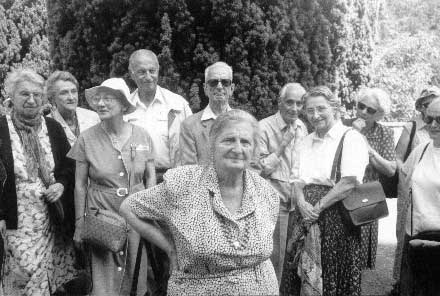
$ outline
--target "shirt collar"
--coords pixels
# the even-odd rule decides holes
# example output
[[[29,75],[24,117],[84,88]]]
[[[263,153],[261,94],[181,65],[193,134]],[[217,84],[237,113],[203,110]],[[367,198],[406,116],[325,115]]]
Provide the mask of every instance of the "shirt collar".
[[[286,128],[287,126],[287,124],[282,117],[280,113],[280,111],[278,111],[275,115],[275,119],[277,126],[280,129],[278,130],[282,130]]]
[[[143,109],[147,109],[147,106],[142,102],[141,101],[139,95],[139,91],[137,88],[131,95],[131,99],[134,104],[138,107],[142,108]],[[160,88],[158,84],[156,87],[156,90],[154,98],[150,105],[150,106],[155,103],[158,102],[156,103],[164,104],[164,98]]]
[[[337,120],[333,127],[325,134],[324,138],[325,138],[339,139],[342,135],[346,129],[346,128],[342,123],[340,120]],[[316,132],[313,132],[313,140],[316,141],[321,141],[324,139],[323,138],[319,138]]]
[[[235,215],[235,217],[232,216],[223,203],[221,197],[217,174],[214,167],[210,166],[207,166],[207,171],[205,175],[206,189],[207,187],[210,197],[210,201],[212,205],[214,211],[231,220],[238,220],[250,214],[255,211],[256,206],[253,198],[256,194],[256,189],[254,184],[251,179],[250,173],[245,170],[244,175],[243,182],[244,180],[243,189],[242,206]]]
[[[380,137],[379,133],[379,129],[380,127],[378,123],[376,122],[375,121],[373,128],[367,131],[363,132],[364,136],[370,139],[374,138],[378,138]]]
[[[201,118],[201,121],[209,120],[211,119],[215,120],[217,117],[212,110],[209,104],[208,104],[203,111]],[[226,112],[227,111],[230,111],[232,109],[228,104]]]
[[[422,118],[422,115],[415,117],[416,126],[418,130],[425,129],[427,125],[426,124]]]

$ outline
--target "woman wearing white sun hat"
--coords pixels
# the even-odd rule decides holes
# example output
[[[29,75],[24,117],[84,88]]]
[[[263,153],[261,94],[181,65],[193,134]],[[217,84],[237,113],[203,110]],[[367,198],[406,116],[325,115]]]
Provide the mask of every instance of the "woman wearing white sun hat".
[[[81,133],[68,155],[72,159],[76,160],[75,206],[76,226],[74,238],[76,243],[82,243],[81,234],[83,230],[85,205],[87,200],[87,207],[109,210],[117,214],[121,203],[128,195],[146,188],[155,185],[154,161],[151,152],[151,139],[146,131],[123,120],[123,116],[134,111],[136,107],[129,101],[129,90],[124,80],[120,78],[110,78],[100,85],[86,90],[85,95],[89,104],[98,114],[102,122]],[[140,244],[139,234],[134,231],[129,231],[127,252],[114,253],[90,246],[93,288],[91,295],[130,295],[137,289],[136,295],[144,295],[146,291],[146,280],[137,281],[137,277],[146,279],[146,255],[145,250]]]

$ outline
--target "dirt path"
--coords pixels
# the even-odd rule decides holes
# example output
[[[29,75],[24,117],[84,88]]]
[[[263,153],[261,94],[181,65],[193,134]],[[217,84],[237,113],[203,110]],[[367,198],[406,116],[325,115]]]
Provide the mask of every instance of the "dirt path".
[[[389,216],[379,221],[379,243],[377,252],[376,269],[374,270],[364,272],[362,278],[362,296],[384,296],[391,291],[394,280],[392,276],[393,271],[394,253],[396,243],[395,232],[396,210],[396,199],[389,199],[387,202],[390,214]]]

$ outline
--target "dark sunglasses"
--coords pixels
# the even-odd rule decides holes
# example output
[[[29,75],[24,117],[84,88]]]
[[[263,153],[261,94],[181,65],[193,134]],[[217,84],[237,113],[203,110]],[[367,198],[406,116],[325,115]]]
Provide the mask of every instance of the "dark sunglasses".
[[[373,108],[369,107],[368,107],[364,104],[360,102],[357,103],[357,107],[359,110],[363,110],[366,109],[368,114],[373,115],[377,112],[377,110]]]
[[[424,119],[424,122],[429,125],[429,124],[433,124],[431,123],[435,120],[437,124],[439,124],[440,126],[440,116],[434,117],[430,116],[426,116]]]
[[[218,82],[219,84],[220,82],[223,87],[227,87],[231,86],[232,82],[232,80],[228,79],[210,79],[212,80],[208,80],[207,83],[211,88],[214,88],[218,86]]]

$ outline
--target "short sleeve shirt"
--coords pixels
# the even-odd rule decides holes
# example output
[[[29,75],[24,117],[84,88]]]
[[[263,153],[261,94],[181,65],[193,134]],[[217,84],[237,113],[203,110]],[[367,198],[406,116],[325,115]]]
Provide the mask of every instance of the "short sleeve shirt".
[[[147,161],[152,160],[151,147],[151,139],[146,131],[140,127],[132,125],[132,134],[120,151],[114,147],[110,139],[100,124],[98,124],[81,133],[74,145],[69,152],[67,156],[77,161],[89,163],[89,177],[91,181],[104,186],[113,188],[128,187],[128,177],[130,172],[134,168],[132,184],[137,184],[142,182]]]
[[[335,181],[331,179],[332,167],[338,145],[345,131],[350,128],[343,125],[339,120],[327,133],[323,138],[319,138],[315,132],[312,133],[305,137],[299,149],[300,158],[299,165],[299,177],[297,181],[307,184],[316,184],[333,186]],[[341,177],[352,176],[356,177],[358,182],[362,184],[366,166],[369,162],[368,150],[366,141],[360,133],[354,130],[350,130],[346,134],[343,147],[341,162]]]

